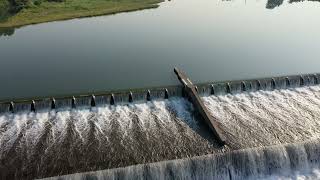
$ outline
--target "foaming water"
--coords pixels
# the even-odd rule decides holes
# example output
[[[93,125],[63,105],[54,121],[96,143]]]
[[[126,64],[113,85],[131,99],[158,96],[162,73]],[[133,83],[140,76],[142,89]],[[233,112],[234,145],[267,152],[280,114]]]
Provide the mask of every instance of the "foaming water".
[[[309,169],[311,170],[307,170],[300,172],[302,171],[296,171],[289,175],[290,174],[284,175],[272,175],[268,177],[261,178],[261,180],[319,180],[320,178],[320,169]]]
[[[15,114],[1,114],[0,119],[0,170],[2,179],[28,179],[54,176],[73,173],[120,167],[137,164],[202,155],[219,151],[212,138],[207,138],[202,132],[207,132],[205,126],[195,120],[192,107],[187,101],[181,98],[174,98],[166,101],[157,101],[141,104],[106,106],[94,108],[79,108],[71,110],[47,111],[34,113],[22,112]]]
[[[261,91],[203,97],[205,104],[221,126],[227,138],[227,146],[222,148],[217,145],[208,127],[201,123],[191,104],[183,98],[172,98],[168,100],[160,100],[144,103],[135,103],[112,106],[106,105],[93,108],[81,107],[74,109],[59,109],[55,111],[42,110],[35,113],[30,112],[6,113],[0,115],[0,170],[2,179],[29,179],[80,173],[64,177],[63,179],[91,178],[112,179],[206,179],[210,178],[217,179],[279,179],[318,178],[320,150],[320,123],[318,119],[320,115],[320,86],[310,86],[270,91]],[[81,173],[89,171],[99,171],[95,173]],[[287,145],[281,144],[292,143]]]
[[[300,142],[308,140],[311,138],[320,138],[320,123],[319,119],[320,115],[320,86],[309,86],[306,87],[269,91],[261,91],[246,93],[204,97],[203,99],[211,114],[218,120],[226,134],[229,145],[233,148],[238,148],[255,147],[287,143]]]
[[[318,139],[302,143],[290,144],[267,147],[240,150],[223,154],[214,154],[190,158],[149,164],[146,164],[102,171],[76,174],[59,177],[47,178],[52,180],[57,179],[61,180],[86,179],[152,179],[158,180],[173,179],[221,179],[225,180],[246,179],[252,180],[257,179],[319,179],[320,143]]]

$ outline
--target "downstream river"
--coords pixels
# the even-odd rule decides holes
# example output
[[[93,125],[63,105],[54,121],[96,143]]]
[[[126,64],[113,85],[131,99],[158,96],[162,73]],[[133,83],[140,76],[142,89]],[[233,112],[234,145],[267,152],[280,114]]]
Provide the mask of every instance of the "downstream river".
[[[173,85],[179,84],[173,72],[174,65],[181,68],[196,82],[220,81],[296,74],[320,72],[319,30],[320,26],[320,3],[316,1],[289,2],[280,0],[240,0],[232,1],[210,0],[174,0],[161,3],[159,8],[120,14],[47,23],[6,30],[0,37],[0,78],[1,88],[0,99],[6,99],[39,96],[48,96],[98,91]]]

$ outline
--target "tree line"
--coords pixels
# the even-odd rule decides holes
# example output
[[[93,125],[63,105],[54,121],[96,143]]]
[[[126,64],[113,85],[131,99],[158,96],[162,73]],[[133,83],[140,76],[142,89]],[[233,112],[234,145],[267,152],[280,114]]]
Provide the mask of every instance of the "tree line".
[[[10,15],[16,14],[17,13],[24,8],[27,8],[32,6],[36,6],[40,5],[43,1],[62,2],[65,0],[0,0],[0,20]]]

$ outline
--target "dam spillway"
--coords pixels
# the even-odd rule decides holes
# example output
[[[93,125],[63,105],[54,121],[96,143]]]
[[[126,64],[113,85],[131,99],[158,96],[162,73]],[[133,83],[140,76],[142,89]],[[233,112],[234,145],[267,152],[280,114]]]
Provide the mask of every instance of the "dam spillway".
[[[36,176],[43,177],[56,175],[60,173],[64,174],[116,167],[121,167],[138,163],[154,162],[169,159],[173,159],[205,154],[212,153],[219,150],[215,148],[213,143],[195,132],[201,129],[191,115],[192,108],[188,102],[182,99],[173,99],[173,100],[154,102],[147,104],[136,104],[128,106],[104,107],[99,107],[92,110],[84,109],[79,109],[56,112],[21,113],[4,115],[0,117],[1,127],[1,153],[0,151],[1,161],[5,163],[1,166],[1,172],[5,172],[12,176],[3,176],[9,179],[12,177],[27,178]]]
[[[15,106],[16,110],[12,114],[4,109],[0,116],[0,139],[1,179],[28,179],[39,178],[107,169],[119,168],[128,166],[162,161],[155,166],[156,170],[171,174],[163,177],[160,172],[159,179],[170,179],[170,177],[185,177],[191,179],[195,176],[200,178],[213,175],[208,171],[200,173],[208,173],[201,176],[194,175],[202,168],[201,164],[191,160],[196,156],[205,161],[212,164],[211,155],[221,157],[219,162],[222,169],[216,176],[225,179],[244,179],[249,176],[255,177],[274,174],[284,169],[290,171],[295,164],[291,159],[302,158],[308,166],[313,163],[312,167],[318,164],[318,139],[320,134],[319,127],[320,88],[317,84],[317,76],[310,75],[301,77],[306,79],[302,85],[300,76],[289,77],[289,84],[286,77],[232,82],[225,83],[198,85],[198,92],[202,94],[201,98],[212,116],[217,119],[227,140],[227,146],[220,147],[206,125],[201,122],[191,103],[179,96],[181,88],[176,88],[174,97],[171,89],[170,99],[160,99],[164,94],[164,90],[157,99],[153,94],[151,101],[135,101],[129,104],[127,92],[123,99],[128,102],[119,103],[120,96],[117,96],[115,105],[109,105],[103,96],[95,96],[96,106],[92,107],[90,103],[91,97],[77,98],[77,108],[72,108],[69,100],[57,100],[57,108],[51,110],[47,104],[40,106],[35,100],[36,112],[30,111],[30,104]],[[264,169],[260,170],[247,163],[246,158],[253,158],[247,151],[259,151],[255,158],[271,158],[263,163]],[[136,168],[149,166],[139,165],[131,168],[111,171],[117,173],[111,177],[117,177],[127,173],[136,173],[136,179],[143,178]],[[291,151],[283,150],[285,143],[290,143],[294,146],[300,146],[295,154],[289,157]],[[183,171],[184,165],[178,162],[193,162],[186,168],[192,168],[193,176]],[[271,155],[260,153],[267,151],[269,145],[281,150],[271,151]],[[145,98],[147,94],[139,96],[133,92],[133,99],[136,100],[140,97]],[[307,150],[303,143],[309,141],[313,144]],[[146,177],[158,177],[155,171]],[[277,155],[279,162],[272,161],[273,155]],[[273,164],[278,170],[272,171]],[[297,155],[301,151],[304,156]],[[250,166],[251,171],[246,170]]]
[[[265,147],[239,150],[222,154],[213,154],[183,159],[146,164],[100,171],[84,173],[80,173],[58,177],[46,178],[46,180],[74,180],[95,179],[99,180],[106,179],[152,179],[160,180],[171,179],[203,179],[244,180],[254,180],[258,179],[262,180],[285,179],[320,179],[319,160],[319,154],[314,152],[319,152],[319,140],[313,140],[302,143],[280,145]]]

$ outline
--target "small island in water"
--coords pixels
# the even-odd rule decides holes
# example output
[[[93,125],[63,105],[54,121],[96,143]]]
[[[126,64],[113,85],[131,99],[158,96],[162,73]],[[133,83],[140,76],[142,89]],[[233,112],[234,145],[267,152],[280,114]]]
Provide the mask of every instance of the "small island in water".
[[[0,0],[0,28],[16,27],[21,26],[46,22],[69,19],[102,15],[112,14],[121,12],[125,12],[158,7],[158,4],[163,0]]]

